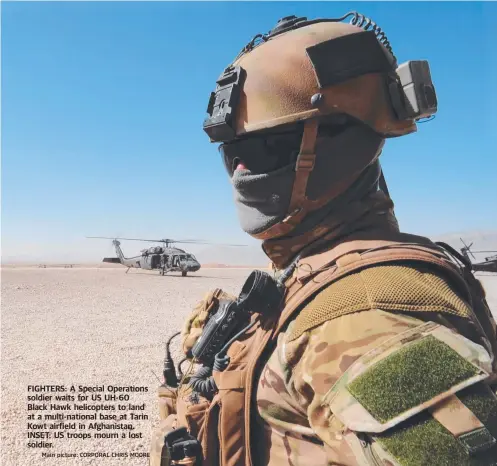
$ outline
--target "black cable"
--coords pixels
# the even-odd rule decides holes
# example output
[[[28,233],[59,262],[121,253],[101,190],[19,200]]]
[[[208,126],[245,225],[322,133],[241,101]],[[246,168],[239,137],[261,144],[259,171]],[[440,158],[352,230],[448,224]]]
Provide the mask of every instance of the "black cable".
[[[202,366],[195,374],[190,377],[189,383],[193,390],[206,398],[211,399],[217,391],[217,386],[212,376],[212,368],[207,366]]]
[[[221,354],[225,353],[230,345],[244,333],[254,326],[258,320],[254,320],[254,321],[245,327],[241,330],[228,341],[217,354]]]
[[[233,62],[237,60],[244,54],[249,52],[262,43],[282,33],[302,27],[323,22],[341,22],[352,16],[350,23],[351,24],[367,31],[372,30],[376,36],[378,42],[384,46],[392,56],[396,62],[397,60],[393,52],[392,47],[386,35],[383,31],[374,21],[362,14],[354,11],[352,11],[339,18],[324,18],[312,20],[300,21],[296,23],[291,27],[287,29],[285,28],[279,31],[273,33],[269,32],[265,34],[258,34],[242,49]]]
[[[451,246],[447,243],[438,241],[434,243],[440,246],[447,251],[462,264],[467,268],[467,269],[472,270],[472,264],[470,260],[462,255]]]
[[[218,389],[214,379],[212,376],[212,371],[215,370],[220,372],[224,371],[230,362],[230,358],[225,353],[231,344],[243,334],[256,324],[256,319],[251,323],[245,327],[232,337],[215,356],[213,367],[203,366],[190,378],[190,385],[194,391],[209,399],[212,398]]]
[[[169,338],[166,344],[166,351],[165,355],[164,364],[163,374],[165,382],[168,386],[172,388],[176,388],[179,383],[175,368],[174,362],[171,356],[170,351],[170,345],[172,341],[176,336],[180,335],[181,332],[177,332]]]
[[[278,289],[283,290],[285,286],[285,283],[287,280],[293,273],[299,261],[302,256],[303,252],[301,252],[301,253],[297,255],[290,265],[286,268],[278,278],[277,282],[276,282]],[[307,249],[305,247],[304,251]]]
[[[184,357],[178,364],[177,367],[177,371],[180,377],[181,378],[182,378],[184,374],[181,368],[182,363],[189,360],[189,358],[188,357]]]

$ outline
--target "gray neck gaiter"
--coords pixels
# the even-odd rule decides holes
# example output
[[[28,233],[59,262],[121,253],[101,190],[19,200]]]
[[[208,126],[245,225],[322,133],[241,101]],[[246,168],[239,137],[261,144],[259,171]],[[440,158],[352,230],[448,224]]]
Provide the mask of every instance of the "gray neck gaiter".
[[[295,176],[294,165],[289,165],[272,172],[261,174],[253,174],[248,170],[244,169],[236,170],[231,180],[233,186],[235,203],[241,227],[247,234],[257,234],[283,220],[287,214]]]
[[[231,180],[234,191],[234,198],[241,227],[248,234],[255,235],[264,231],[283,220],[287,215],[295,177],[295,163],[268,173],[255,174],[246,169],[240,169],[235,171]],[[317,198],[323,193],[344,174],[348,172],[348,168],[339,166],[344,157],[347,157],[346,167],[363,169],[362,161],[371,159],[381,150],[384,140],[366,125],[352,125],[333,137],[318,137],[316,141],[316,161],[314,169],[310,176],[307,194],[311,199]],[[313,227],[316,222],[332,209],[334,203],[332,199],[331,203],[305,218],[297,230]]]

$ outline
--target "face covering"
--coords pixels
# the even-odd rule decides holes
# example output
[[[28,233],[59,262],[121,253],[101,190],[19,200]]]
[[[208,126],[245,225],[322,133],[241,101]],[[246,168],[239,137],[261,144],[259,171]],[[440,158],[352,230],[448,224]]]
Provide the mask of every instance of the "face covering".
[[[263,231],[284,219],[287,213],[295,175],[293,163],[269,173],[255,174],[246,169],[236,169],[231,180],[234,191],[234,198],[238,216],[242,229],[249,234],[257,234]]]
[[[295,163],[288,165],[268,173],[254,173],[246,169],[236,169],[231,179],[234,191],[234,198],[238,216],[242,229],[249,234],[258,234],[283,220],[287,215],[295,177]],[[368,127],[364,125],[356,125],[347,127],[341,132],[331,137],[318,136],[316,143],[316,165],[310,176],[308,187],[308,197],[317,198],[326,191],[344,176],[350,177],[355,172],[359,173],[382,147],[383,139]]]

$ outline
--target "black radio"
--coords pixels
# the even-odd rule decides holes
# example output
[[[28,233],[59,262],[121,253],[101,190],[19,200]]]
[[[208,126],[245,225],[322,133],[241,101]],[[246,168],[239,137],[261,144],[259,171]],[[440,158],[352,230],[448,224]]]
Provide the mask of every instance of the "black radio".
[[[208,365],[212,364],[214,358],[235,328],[242,324],[247,322],[250,313],[236,301],[226,300],[220,300],[218,311],[209,320],[200,336],[192,349],[193,356],[198,361]]]
[[[212,365],[216,354],[220,352],[223,347],[235,330],[245,327],[249,322],[251,313],[263,314],[272,309],[276,309],[280,303],[282,294],[277,284],[269,274],[256,270],[251,273],[243,286],[239,297],[235,300],[220,300],[218,310],[209,320],[199,338],[192,349],[192,353],[196,360],[206,365]]]

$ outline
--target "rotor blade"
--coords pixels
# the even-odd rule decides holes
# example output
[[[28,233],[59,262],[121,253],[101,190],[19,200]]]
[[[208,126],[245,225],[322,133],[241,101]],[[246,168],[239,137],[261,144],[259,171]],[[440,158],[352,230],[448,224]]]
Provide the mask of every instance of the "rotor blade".
[[[144,239],[134,238],[112,237],[85,237],[87,238],[110,239],[118,239],[132,241],[140,241],[162,243],[169,243],[198,244],[205,244],[225,246],[244,247],[248,245],[232,244],[214,243],[201,240],[184,240],[164,239]]]
[[[177,240],[169,239],[166,241],[173,242],[203,242],[206,240],[200,239],[185,239]]]
[[[491,253],[496,252],[497,254],[497,250],[492,250],[494,251],[472,251],[475,253]]]
[[[192,244],[201,244],[212,245],[227,246],[244,247],[248,245],[236,244],[231,244],[217,243],[202,241],[176,241],[172,240],[171,243],[175,243]]]
[[[132,241],[142,241],[146,242],[165,243],[179,243],[177,242],[186,243],[192,243],[201,242],[204,240],[177,240],[165,238],[159,239],[151,239],[135,238],[113,237],[87,237],[89,238],[93,238],[114,239],[118,239]]]
[[[244,244],[232,244],[214,243],[208,243],[211,244],[220,246],[229,247],[248,247],[248,245]]]
[[[86,237],[89,238],[109,239],[117,239],[133,241],[139,241],[158,242],[165,242],[167,241],[166,240],[161,240],[141,239],[133,238],[113,237]],[[169,243],[171,241],[167,240]]]
[[[474,259],[476,260],[476,258],[473,253],[470,249],[471,247],[474,243],[475,242],[471,242],[469,246],[467,246],[467,251],[473,258]]]
[[[204,242],[197,242],[191,241],[193,242],[179,241],[173,241],[176,243],[198,244],[212,245],[225,246],[244,247],[248,246],[249,245],[241,244],[230,244],[224,243]]]
[[[146,239],[128,238],[117,238],[120,239],[131,241],[135,241],[152,242],[157,242],[161,243],[170,242],[169,240],[161,239]]]

